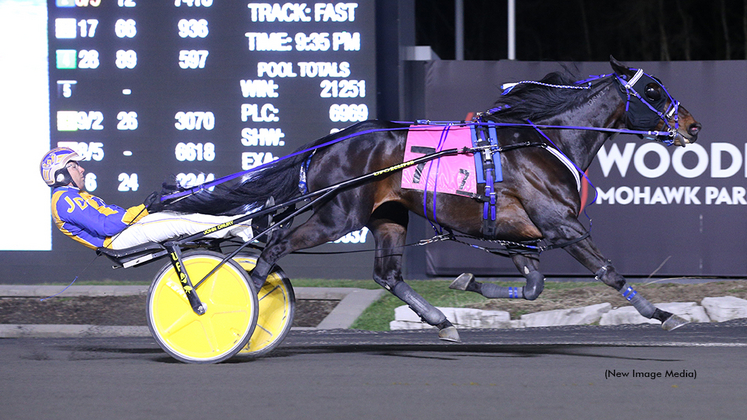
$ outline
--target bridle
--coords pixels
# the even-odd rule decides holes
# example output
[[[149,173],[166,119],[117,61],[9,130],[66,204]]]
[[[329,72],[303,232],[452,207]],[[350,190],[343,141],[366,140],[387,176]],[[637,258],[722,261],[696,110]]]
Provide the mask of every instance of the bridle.
[[[678,116],[680,103],[671,96],[668,91],[658,79],[645,73],[642,69],[637,69],[634,75],[630,78],[613,73],[615,79],[618,83],[618,92],[626,104],[625,109],[628,127],[637,130],[654,130],[658,124],[659,120],[663,121],[670,137],[660,140],[669,146],[673,145],[675,138],[679,135],[678,131],[679,125]],[[652,84],[656,84],[665,95],[658,94],[658,98],[650,96],[646,91]],[[642,136],[647,139],[655,140],[655,136]],[[668,122],[674,117],[674,127]],[[652,118],[649,111],[654,113],[658,118]],[[669,99],[669,106],[665,108],[667,99]],[[633,100],[633,96],[637,101]]]

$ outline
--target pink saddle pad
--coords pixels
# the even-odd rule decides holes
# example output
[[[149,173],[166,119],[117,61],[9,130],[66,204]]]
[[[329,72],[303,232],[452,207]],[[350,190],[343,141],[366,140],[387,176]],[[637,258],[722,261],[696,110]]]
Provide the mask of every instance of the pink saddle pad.
[[[405,189],[411,189],[468,196],[477,192],[474,154],[460,154],[431,160],[416,166],[412,166],[403,170],[401,187]],[[404,160],[408,161],[425,155],[443,150],[455,148],[459,149],[472,147],[470,127],[454,126],[413,125],[408,132]]]

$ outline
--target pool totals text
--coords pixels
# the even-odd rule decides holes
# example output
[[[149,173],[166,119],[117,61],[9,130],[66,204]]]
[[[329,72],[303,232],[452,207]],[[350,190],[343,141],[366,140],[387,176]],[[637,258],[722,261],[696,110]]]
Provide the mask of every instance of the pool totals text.
[[[187,187],[276,160],[311,141],[359,121],[375,118],[375,19],[373,2],[329,2],[285,3],[214,0],[50,0],[49,8],[50,91],[52,146],[69,146],[83,156],[87,189],[114,201],[119,193],[140,200],[172,174]]]

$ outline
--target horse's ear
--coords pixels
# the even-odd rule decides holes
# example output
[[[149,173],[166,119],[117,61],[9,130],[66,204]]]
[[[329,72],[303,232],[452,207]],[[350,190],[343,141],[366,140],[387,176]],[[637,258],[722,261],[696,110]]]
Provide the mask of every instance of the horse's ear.
[[[613,70],[620,76],[624,76],[631,77],[635,73],[622,63],[618,61],[612,56],[610,54],[610,64]]]

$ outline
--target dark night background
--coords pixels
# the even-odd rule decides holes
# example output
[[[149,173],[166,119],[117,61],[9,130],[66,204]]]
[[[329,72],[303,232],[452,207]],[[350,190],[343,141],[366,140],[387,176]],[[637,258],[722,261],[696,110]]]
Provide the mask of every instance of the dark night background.
[[[516,0],[516,59],[526,61],[605,61],[612,55],[623,61],[718,60],[743,60],[747,58],[747,0],[634,0],[620,1],[598,0]],[[499,60],[507,58],[507,2],[503,0],[464,0],[464,59],[469,60]],[[454,14],[454,0],[416,0],[416,45],[430,45],[441,59],[451,60],[455,59]]]

